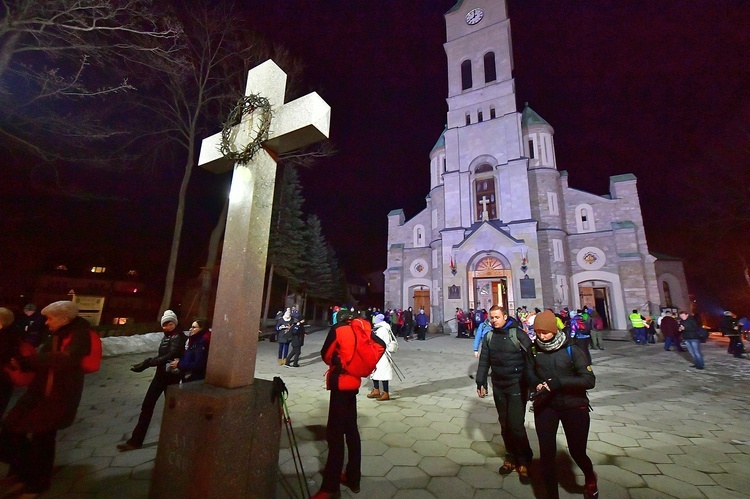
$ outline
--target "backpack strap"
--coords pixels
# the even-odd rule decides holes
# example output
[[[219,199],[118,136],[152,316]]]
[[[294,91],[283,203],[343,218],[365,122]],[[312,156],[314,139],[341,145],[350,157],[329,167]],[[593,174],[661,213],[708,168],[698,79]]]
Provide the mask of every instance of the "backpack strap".
[[[525,353],[529,353],[527,349],[520,340],[518,336],[520,333],[519,328],[514,327],[509,330],[509,338],[515,347],[521,350]],[[486,346],[489,348],[491,338],[493,334],[493,330],[491,327],[484,337],[484,341],[486,342]]]

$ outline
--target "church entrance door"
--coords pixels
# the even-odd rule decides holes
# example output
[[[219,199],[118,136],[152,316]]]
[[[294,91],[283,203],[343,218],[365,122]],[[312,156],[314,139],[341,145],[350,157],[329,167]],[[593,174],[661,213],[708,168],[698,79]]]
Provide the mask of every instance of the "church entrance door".
[[[588,307],[596,310],[603,319],[605,328],[609,329],[611,323],[611,315],[610,292],[609,288],[605,286],[601,286],[602,282],[589,282],[579,284],[579,292],[581,307]]]
[[[416,313],[422,307],[429,318],[430,312],[430,290],[414,290],[413,303],[413,307]]]
[[[498,279],[476,279],[474,293],[476,298],[475,303],[475,308],[489,310],[495,304],[501,305],[508,311],[507,281],[505,277]]]

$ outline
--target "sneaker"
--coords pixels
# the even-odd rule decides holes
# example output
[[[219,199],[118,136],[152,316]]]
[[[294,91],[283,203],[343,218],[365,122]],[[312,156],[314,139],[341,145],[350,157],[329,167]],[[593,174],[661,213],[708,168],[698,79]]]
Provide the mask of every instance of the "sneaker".
[[[348,481],[345,473],[342,473],[340,481],[341,484],[350,489],[351,492],[355,493],[355,494],[360,492],[360,483],[351,481],[353,482]]]
[[[599,499],[599,493],[597,483],[595,478],[595,481],[585,483],[584,488],[584,499]]]
[[[517,471],[519,475],[519,479],[520,483],[524,485],[528,485],[530,483],[530,479],[528,469],[528,467],[524,465],[520,465],[516,467],[516,471]]]
[[[507,460],[505,460],[504,464],[499,468],[498,473],[503,476],[507,475],[511,473],[515,470],[515,464]]]

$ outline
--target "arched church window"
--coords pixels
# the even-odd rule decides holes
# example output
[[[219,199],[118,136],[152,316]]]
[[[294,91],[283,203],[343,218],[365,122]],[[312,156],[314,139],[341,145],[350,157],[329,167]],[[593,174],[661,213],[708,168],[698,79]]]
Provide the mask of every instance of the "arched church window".
[[[483,164],[475,169],[475,174],[485,173],[492,172],[492,167],[488,164]]]
[[[494,107],[490,107],[490,119],[495,119],[496,117],[496,111]]]
[[[483,122],[483,113],[482,111],[478,111],[478,122]]]
[[[485,272],[489,273],[504,269],[505,268],[502,262],[498,258],[492,257],[485,257],[478,261],[475,267],[475,271],[480,272]]]
[[[495,56],[494,52],[489,52],[484,55],[484,64],[485,84],[496,80],[496,71]]]
[[[578,232],[590,232],[595,231],[595,224],[593,208],[587,204],[583,204],[576,207],[575,213],[576,215],[576,224]]]
[[[673,308],[673,304],[671,296],[670,287],[668,282],[663,280],[662,285],[664,298],[665,302],[665,306],[669,308]]]
[[[473,85],[472,79],[472,75],[471,60],[466,60],[461,63],[461,72],[462,86],[462,90],[470,89]]]
[[[488,220],[497,218],[497,208],[495,188],[495,179],[492,177],[475,180],[475,191],[476,221]]]

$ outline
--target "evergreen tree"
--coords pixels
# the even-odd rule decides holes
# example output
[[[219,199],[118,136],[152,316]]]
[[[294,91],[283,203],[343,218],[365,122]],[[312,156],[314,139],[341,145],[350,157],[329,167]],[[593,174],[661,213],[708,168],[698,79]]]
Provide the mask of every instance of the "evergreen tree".
[[[326,299],[330,296],[334,281],[329,260],[329,255],[328,246],[323,236],[319,218],[315,215],[309,215],[306,223],[307,229],[305,234],[306,244],[306,252],[304,265],[300,266],[300,270],[304,271],[304,287],[307,293],[313,297]]]
[[[327,255],[332,278],[332,281],[330,291],[327,295],[326,298],[335,303],[345,303],[348,298],[347,280],[344,272],[339,266],[335,251],[332,245],[328,242],[327,247]]]
[[[288,165],[283,168],[281,181],[276,191],[274,200],[268,254],[268,264],[273,265],[274,273],[288,280],[291,289],[296,289],[299,285],[299,269],[305,250],[305,223],[302,217],[302,205],[304,201],[297,172],[294,166]]]

